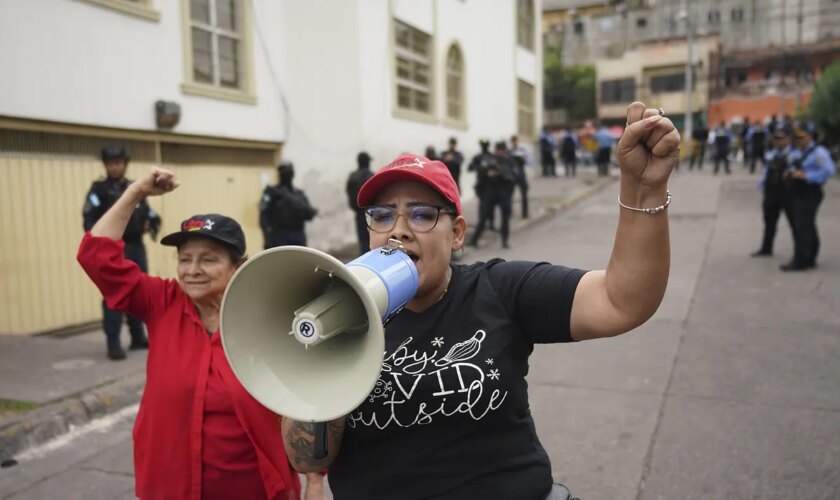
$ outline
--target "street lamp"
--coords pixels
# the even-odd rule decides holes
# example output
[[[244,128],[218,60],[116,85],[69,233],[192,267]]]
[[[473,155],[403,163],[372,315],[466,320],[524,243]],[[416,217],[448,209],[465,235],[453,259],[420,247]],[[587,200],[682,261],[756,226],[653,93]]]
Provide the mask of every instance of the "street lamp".
[[[692,101],[693,95],[693,64],[694,54],[693,45],[694,39],[693,26],[687,9],[682,9],[676,17],[677,21],[684,21],[686,25],[686,38],[687,56],[685,66],[685,101],[686,105],[684,123],[685,140],[690,140],[693,132],[693,105]]]

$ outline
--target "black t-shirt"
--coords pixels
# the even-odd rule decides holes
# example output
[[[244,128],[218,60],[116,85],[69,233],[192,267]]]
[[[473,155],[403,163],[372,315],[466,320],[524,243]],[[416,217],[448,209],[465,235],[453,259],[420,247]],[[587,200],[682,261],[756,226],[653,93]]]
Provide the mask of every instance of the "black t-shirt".
[[[342,447],[327,476],[336,500],[361,499],[542,499],[553,484],[549,460],[537,437],[529,407],[527,389],[528,358],[535,343],[570,342],[570,314],[575,291],[584,271],[541,263],[492,261],[468,266],[454,264],[448,292],[441,301],[420,313],[404,310],[387,326],[385,359],[378,382],[368,398],[347,417]]]

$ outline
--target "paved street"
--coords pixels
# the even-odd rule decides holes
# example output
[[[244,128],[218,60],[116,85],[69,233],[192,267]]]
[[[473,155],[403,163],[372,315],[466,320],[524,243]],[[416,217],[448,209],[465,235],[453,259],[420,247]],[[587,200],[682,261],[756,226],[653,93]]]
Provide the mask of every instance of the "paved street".
[[[636,331],[619,338],[568,345],[537,346],[529,375],[531,403],[541,440],[551,456],[555,479],[568,485],[583,500],[791,499],[827,500],[840,497],[840,332],[840,182],[831,181],[819,218],[823,249],[817,271],[783,275],[777,268],[793,254],[787,222],[781,221],[775,258],[754,260],[748,256],[759,244],[761,229],[760,194],[737,165],[733,177],[713,177],[708,173],[676,173],[671,183],[672,272],[665,301],[654,319]],[[135,408],[130,407],[106,419],[94,421],[59,442],[52,442],[18,456],[19,465],[0,470],[0,499],[83,498],[133,498],[130,433]],[[586,268],[602,268],[608,260],[617,216],[617,183],[570,210],[512,236],[512,250],[501,251],[496,241],[466,255],[466,261],[498,257],[544,261]]]

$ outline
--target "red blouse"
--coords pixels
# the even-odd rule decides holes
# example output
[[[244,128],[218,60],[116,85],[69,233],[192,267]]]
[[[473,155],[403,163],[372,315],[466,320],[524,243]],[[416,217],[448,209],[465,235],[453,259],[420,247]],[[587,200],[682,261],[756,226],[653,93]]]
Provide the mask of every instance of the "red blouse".
[[[80,264],[102,293],[109,307],[142,319],[147,325],[150,344],[147,361],[147,380],[133,432],[136,496],[146,499],[256,498],[297,499],[300,495],[300,483],[285,454],[278,417],[260,404],[247,393],[233,374],[222,349],[219,331],[209,337],[193,304],[175,280],[157,278],[142,273],[136,264],[123,257],[124,242],[88,234],[82,240],[77,257]]]

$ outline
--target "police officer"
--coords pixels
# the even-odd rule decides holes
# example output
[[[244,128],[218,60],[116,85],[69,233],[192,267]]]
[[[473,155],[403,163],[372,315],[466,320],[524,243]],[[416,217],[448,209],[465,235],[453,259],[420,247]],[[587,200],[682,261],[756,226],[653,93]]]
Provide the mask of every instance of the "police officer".
[[[83,211],[83,226],[85,231],[89,231],[100,218],[117,200],[125,191],[131,182],[125,175],[130,158],[125,148],[118,145],[108,145],[101,150],[101,158],[106,171],[106,179],[93,182],[85,200]],[[138,265],[141,271],[147,272],[147,259],[142,237],[147,230],[155,240],[160,227],[160,218],[149,206],[145,200],[136,206],[123,235],[125,257]],[[103,327],[107,343],[107,356],[112,360],[122,360],[127,358],[120,341],[120,334],[125,314],[109,308],[103,299],[102,303],[103,315]],[[126,315],[131,339],[129,349],[134,350],[148,348],[148,341],[143,322],[137,318]]]
[[[609,130],[605,125],[601,125],[597,132],[593,135],[598,145],[596,160],[599,176],[605,176],[609,175],[609,169],[612,147],[614,140]]]
[[[484,211],[483,204],[485,197],[483,196],[487,186],[483,173],[490,165],[495,163],[495,157],[493,153],[489,151],[490,143],[488,139],[483,138],[479,140],[480,152],[473,157],[468,167],[468,171],[472,172],[476,172],[476,182],[474,185],[474,191],[479,202],[479,219]],[[494,215],[491,210],[487,223],[491,231],[495,231]]]
[[[278,166],[279,183],[275,186],[267,186],[264,190],[260,205],[260,225],[263,233],[265,249],[286,245],[293,245],[306,246],[306,235],[304,229],[305,222],[312,220],[317,214],[317,210],[312,207],[303,191],[293,187],[293,180],[295,172],[293,163],[285,160]]]
[[[576,134],[575,135],[571,128],[567,128],[561,140],[559,154],[564,166],[564,171],[565,177],[576,177],[577,157],[577,151],[579,147],[579,140]]]
[[[526,167],[529,162],[527,150],[518,143],[518,137],[515,135],[510,137],[511,143],[511,147],[508,157],[512,166],[514,171],[515,183],[519,190],[521,201],[521,217],[526,220],[529,216],[529,205],[528,194],[529,186]]]
[[[750,129],[748,135],[750,146],[750,172],[751,174],[755,172],[757,162],[762,160],[765,156],[767,137],[767,129],[762,125],[760,121],[756,121]]]
[[[360,152],[357,156],[357,162],[358,168],[348,176],[345,189],[348,199],[349,207],[354,211],[357,235],[360,255],[370,251],[370,238],[366,221],[365,212],[358,206],[357,201],[358,194],[362,186],[374,174],[370,169],[371,158],[367,152]]]
[[[781,266],[782,271],[800,271],[815,267],[820,244],[816,223],[817,212],[824,195],[822,185],[837,171],[834,162],[826,148],[816,144],[806,130],[798,129],[793,132],[795,146],[801,153],[800,157],[794,161],[794,167],[789,176],[790,181],[789,185],[795,245],[794,256],[790,262]]]
[[[733,136],[731,132],[726,126],[725,122],[721,122],[719,127],[715,130],[714,137],[714,168],[713,172],[716,176],[720,168],[720,164],[723,163],[725,171],[727,175],[731,174],[729,157],[733,140]]]
[[[698,170],[702,170],[705,159],[706,148],[710,132],[705,123],[701,121],[697,127],[692,131],[692,144],[689,162],[689,171],[693,170],[695,163],[698,167]]]
[[[457,150],[457,140],[455,137],[451,137],[448,142],[448,149],[442,152],[441,159],[444,164],[452,176],[460,193],[460,179],[461,167],[464,161],[462,153]]]
[[[511,164],[511,160],[507,152],[506,144],[502,141],[495,144],[495,154],[488,158],[482,164],[478,170],[478,181],[482,186],[482,198],[480,202],[481,211],[478,225],[469,245],[476,247],[486,224],[498,205],[500,209],[502,219],[500,228],[502,248],[509,248],[509,222],[512,210],[511,205],[515,180],[514,170]]]
[[[800,155],[791,147],[788,135],[781,130],[777,130],[773,135],[773,149],[765,154],[765,168],[759,186],[763,191],[763,206],[764,232],[761,247],[751,255],[757,257],[772,256],[778,220],[783,210],[792,229],[793,221],[791,214],[789,196],[787,190],[787,178],[790,173],[792,162]]]
[[[554,158],[554,151],[556,147],[556,141],[551,131],[548,126],[544,126],[539,137],[540,154],[542,169],[542,173],[543,177],[550,176],[556,177],[556,162]]]

